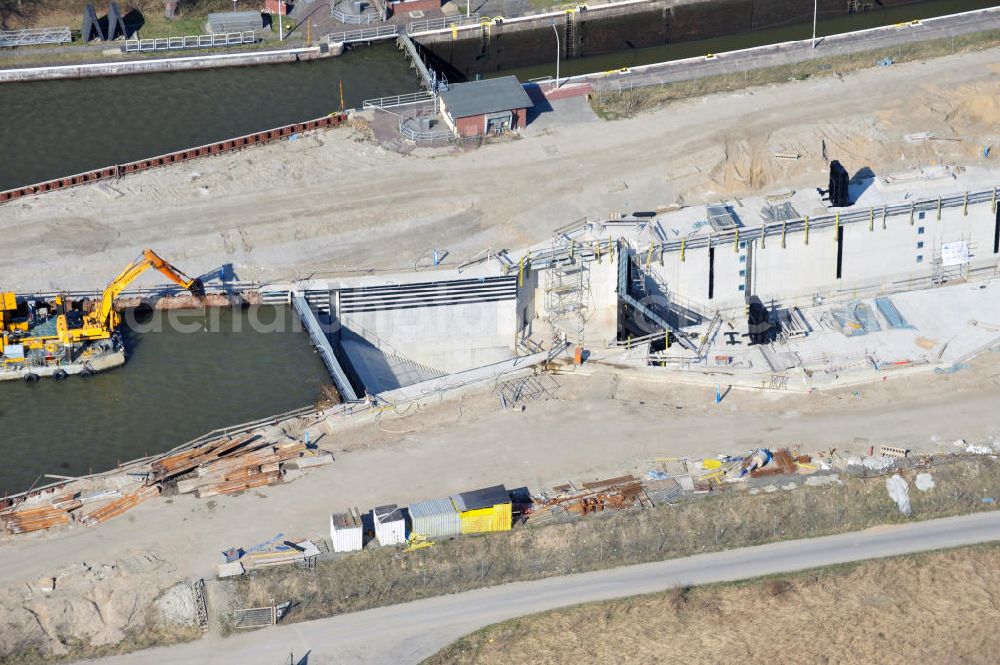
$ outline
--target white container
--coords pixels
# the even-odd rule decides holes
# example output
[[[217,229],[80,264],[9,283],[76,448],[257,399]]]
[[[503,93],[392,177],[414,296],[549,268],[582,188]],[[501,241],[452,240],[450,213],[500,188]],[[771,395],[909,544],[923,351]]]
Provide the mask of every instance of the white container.
[[[372,513],[376,538],[381,546],[402,544],[406,542],[406,522],[403,510],[394,504],[373,508]]]
[[[362,549],[363,542],[362,535],[362,522],[358,510],[355,508],[347,513],[336,513],[330,515],[330,533],[334,551],[339,552],[357,551]]]

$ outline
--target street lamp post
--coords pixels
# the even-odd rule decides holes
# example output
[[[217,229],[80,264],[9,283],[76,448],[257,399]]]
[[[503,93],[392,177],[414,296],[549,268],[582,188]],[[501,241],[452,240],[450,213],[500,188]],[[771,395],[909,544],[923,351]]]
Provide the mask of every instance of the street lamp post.
[[[812,37],[812,48],[816,48],[816,28],[817,24],[818,4],[818,0],[814,0],[814,15]]]
[[[279,41],[283,42],[283,24],[281,10],[282,0],[277,0],[277,18],[279,25]]]
[[[557,27],[554,23],[552,26],[555,34],[557,51],[556,66],[556,88],[558,88],[560,83],[560,74],[559,70],[560,60],[560,56],[561,50],[559,36]]]

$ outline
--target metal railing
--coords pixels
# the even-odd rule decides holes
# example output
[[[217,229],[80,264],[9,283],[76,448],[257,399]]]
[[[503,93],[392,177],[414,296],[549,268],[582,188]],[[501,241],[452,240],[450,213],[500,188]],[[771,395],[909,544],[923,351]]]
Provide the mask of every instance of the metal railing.
[[[10,47],[30,45],[69,43],[72,39],[70,27],[58,27],[56,28],[42,28],[19,30],[0,30],[0,47]]]
[[[378,6],[374,12],[364,12],[359,14],[343,10],[338,7],[339,3],[330,4],[331,16],[338,21],[345,24],[362,25],[384,21],[386,17],[384,8],[380,3],[376,3]]]
[[[189,36],[148,39],[134,39],[126,40],[123,51],[127,53],[136,52],[147,52],[207,48],[257,43],[257,39],[254,31],[246,31],[221,34],[209,34]]]
[[[413,21],[407,25],[407,34],[414,35],[421,33],[445,29],[454,26],[459,26],[475,25],[480,22],[480,13],[473,13],[468,16],[443,17]]]
[[[305,326],[314,346],[321,357],[343,400],[349,402],[358,400],[359,398],[338,360],[327,336],[318,321],[314,312],[304,296],[298,293],[292,293],[292,304]]]
[[[759,226],[744,227],[703,236],[690,237],[654,244],[654,251],[676,252],[688,249],[729,244],[760,239],[767,241],[781,243],[783,235],[787,233],[806,233],[811,230],[861,223],[867,223],[874,227],[890,217],[906,216],[912,219],[919,213],[936,213],[940,210],[997,201],[998,189],[993,188],[973,192],[921,200],[903,204],[868,207],[852,206],[852,210],[846,210],[836,213],[766,223]]]
[[[368,109],[375,108],[382,109],[398,107],[431,102],[436,102],[436,96],[433,92],[427,91],[416,92],[399,95],[363,100],[363,109]]]
[[[330,44],[339,43],[352,43],[373,41],[392,38],[398,36],[398,27],[395,25],[377,26],[379,27],[333,33],[328,34],[328,40]]]
[[[451,130],[447,125],[443,123],[434,129],[422,130],[415,126],[420,118],[413,118],[403,117],[399,123],[399,131],[401,135],[408,139],[418,142],[433,142],[451,139],[453,135]]]

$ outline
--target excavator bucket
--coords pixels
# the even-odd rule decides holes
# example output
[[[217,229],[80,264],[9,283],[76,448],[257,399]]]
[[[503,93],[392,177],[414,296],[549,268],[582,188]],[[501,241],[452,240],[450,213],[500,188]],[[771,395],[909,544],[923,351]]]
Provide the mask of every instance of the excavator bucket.
[[[188,289],[192,294],[199,298],[204,298],[206,294],[204,284],[202,280],[198,278],[194,278],[191,283]]]

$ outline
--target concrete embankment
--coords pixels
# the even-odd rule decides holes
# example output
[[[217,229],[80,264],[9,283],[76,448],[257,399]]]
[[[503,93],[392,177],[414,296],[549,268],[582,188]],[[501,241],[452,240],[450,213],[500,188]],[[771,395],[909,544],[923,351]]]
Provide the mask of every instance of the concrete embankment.
[[[61,79],[68,79],[204,69],[233,66],[243,66],[308,61],[335,55],[317,46],[292,49],[184,57],[132,60],[120,62],[106,62],[56,66],[7,69],[0,70],[0,83]]]
[[[901,47],[908,44],[927,43],[971,35],[989,35],[1000,30],[1000,8],[990,8],[946,16],[825,37],[814,47],[809,39],[788,42],[628,68],[612,72],[599,72],[563,78],[564,84],[573,82],[590,84],[598,91],[614,90],[706,78],[841,56],[871,52],[879,49]]]

